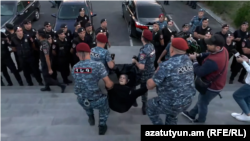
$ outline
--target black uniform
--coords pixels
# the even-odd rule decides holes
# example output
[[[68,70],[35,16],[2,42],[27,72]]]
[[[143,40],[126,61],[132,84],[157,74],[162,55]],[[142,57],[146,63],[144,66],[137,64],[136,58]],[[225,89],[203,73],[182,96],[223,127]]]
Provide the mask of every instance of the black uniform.
[[[73,38],[73,39],[79,36],[77,31],[74,31],[72,36]]]
[[[7,67],[12,71],[15,77],[19,84],[20,85],[22,86],[23,84],[21,77],[11,57],[8,47],[9,46],[8,42],[4,39],[1,39],[1,70],[7,82],[8,82],[8,86],[12,86],[13,84],[8,73]],[[3,38],[3,34],[2,37]]]
[[[11,45],[9,46],[17,48],[16,49],[17,55],[18,55],[18,59],[23,70],[24,74],[25,77],[27,82],[30,86],[34,84],[33,83],[30,74],[30,70],[28,69],[32,69],[32,73],[33,72],[35,77],[39,84],[39,85],[43,85],[42,82],[42,80],[39,69],[36,64],[35,58],[34,56],[32,47],[34,43],[29,39],[31,38],[26,36],[28,35],[24,35],[22,39],[17,38],[17,36],[14,36],[12,39]]]
[[[241,64],[237,62],[236,58],[234,57],[233,61],[231,65],[231,69],[232,73],[230,77],[230,83],[233,83],[234,78],[237,76],[238,72],[242,71],[241,72],[241,73],[239,77],[238,81],[243,82],[244,82],[244,78],[246,74],[246,70],[245,69]],[[247,42],[248,34],[250,33],[246,32],[243,32],[243,31],[239,29],[234,32],[234,36],[235,40],[237,38],[241,38],[241,41],[235,41],[236,43],[236,49],[239,53],[244,55],[242,48],[248,47]],[[244,41],[245,45],[246,46],[242,46]]]
[[[55,39],[52,45],[52,51],[53,49],[56,53],[57,62],[58,66],[58,69],[61,73],[61,75],[65,84],[68,84],[72,82],[68,80],[68,76],[70,72],[69,67],[69,61],[70,63],[69,57],[70,53],[69,51],[71,46],[70,45],[67,40],[67,38],[66,38],[62,41],[58,38],[59,39]]]
[[[225,40],[225,44],[228,36],[229,36],[228,33],[224,34],[221,32],[217,32],[214,34],[218,34],[221,35]]]
[[[153,37],[152,44],[154,45],[156,57],[155,58],[154,65],[156,69],[158,67],[158,63],[157,62],[161,54],[164,50],[165,49],[164,46],[161,45],[160,41],[163,40],[163,36],[161,31],[160,30],[156,32],[153,31]],[[163,62],[164,58],[164,56],[162,59]]]
[[[203,30],[202,26],[197,26],[194,32],[197,32],[197,34],[204,35],[206,35],[209,31],[211,34],[212,29],[208,26],[204,29]],[[194,38],[198,41],[200,39]]]
[[[171,28],[170,30],[166,25],[162,30],[162,33],[164,41],[164,45],[167,45],[170,41],[172,35],[175,34],[172,30],[171,32]]]
[[[96,47],[96,36],[94,32],[90,33],[87,33],[86,31],[86,36],[85,34],[86,38],[90,41],[90,48]]]
[[[100,27],[96,29],[95,34],[95,35],[99,34],[97,33],[106,32],[107,39],[108,37],[109,39],[109,34],[108,30],[101,27]],[[108,43],[107,43],[104,48],[107,49]]]
[[[76,20],[76,21],[80,23],[82,28],[85,28],[85,24],[89,21],[89,17],[86,15],[85,15],[82,17],[79,15]]]
[[[50,45],[47,40],[43,40],[42,42],[41,40],[40,51],[40,57],[42,69],[42,73],[44,78],[45,84],[45,88],[42,88],[41,91],[50,91],[50,87],[48,86],[52,85],[56,85],[62,88],[62,92],[64,92],[65,86],[61,84],[57,81],[53,79],[52,78],[50,74],[49,73],[49,72],[46,60],[45,55],[49,55],[50,49]]]
[[[229,53],[229,60],[233,55],[233,54],[232,50],[235,49],[236,49],[236,44],[237,43],[233,42],[232,43],[228,45],[229,44],[225,43],[225,49],[226,47]]]

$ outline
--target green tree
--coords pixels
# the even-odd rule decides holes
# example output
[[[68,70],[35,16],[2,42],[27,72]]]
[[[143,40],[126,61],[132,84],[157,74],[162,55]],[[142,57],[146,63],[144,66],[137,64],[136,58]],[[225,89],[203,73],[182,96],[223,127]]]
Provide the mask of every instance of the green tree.
[[[240,26],[242,23],[246,21],[250,23],[250,2],[246,2],[242,7],[238,9],[236,15],[234,19],[234,23],[236,26]]]

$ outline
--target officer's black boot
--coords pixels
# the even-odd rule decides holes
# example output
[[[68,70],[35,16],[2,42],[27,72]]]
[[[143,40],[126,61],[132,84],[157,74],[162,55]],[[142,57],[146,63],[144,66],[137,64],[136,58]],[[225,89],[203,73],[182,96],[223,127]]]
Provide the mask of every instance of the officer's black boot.
[[[5,86],[4,82],[1,80],[1,86]]]
[[[41,82],[39,82],[39,86],[43,86],[44,84]]]
[[[66,88],[66,86],[61,84],[60,86],[61,88],[61,93],[65,93],[64,92]]]
[[[107,129],[107,125],[99,125],[99,135],[104,135],[106,133]]]
[[[13,84],[10,78],[7,77],[6,80],[8,84],[7,86],[13,86]]]
[[[44,91],[51,91],[50,87],[49,86],[45,86],[45,88],[42,88],[39,90]]]
[[[90,115],[88,121],[90,125],[90,126],[94,126],[95,124],[95,119],[93,114],[91,117]]]
[[[143,102],[142,109],[143,116],[144,115],[146,115],[146,102]]]
[[[135,107],[139,106],[138,105],[136,100],[135,103],[132,105]]]
[[[33,86],[34,85],[32,81],[31,83],[28,83],[28,86]]]
[[[23,80],[19,80],[18,82],[20,86],[24,86],[23,82],[21,81]]]

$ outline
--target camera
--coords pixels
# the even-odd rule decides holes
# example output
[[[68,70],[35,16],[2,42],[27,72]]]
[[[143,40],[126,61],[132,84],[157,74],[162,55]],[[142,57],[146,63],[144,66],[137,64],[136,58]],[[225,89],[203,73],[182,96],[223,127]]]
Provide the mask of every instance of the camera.
[[[115,54],[111,54],[112,61],[113,60],[115,59]]]
[[[240,57],[240,54],[237,50],[233,49],[232,52],[236,58]]]

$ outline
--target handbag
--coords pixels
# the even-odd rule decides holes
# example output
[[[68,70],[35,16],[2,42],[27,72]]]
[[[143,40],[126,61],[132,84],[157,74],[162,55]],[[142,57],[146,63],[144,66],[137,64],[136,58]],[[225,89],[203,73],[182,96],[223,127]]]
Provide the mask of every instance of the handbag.
[[[195,83],[195,87],[198,92],[203,95],[205,95],[207,91],[207,90],[211,85],[211,84],[219,78],[225,70],[226,69],[226,65],[227,61],[225,63],[225,65],[223,69],[220,73],[215,76],[217,77],[215,77],[210,80],[206,80],[203,78],[196,76]],[[226,55],[226,59],[227,59],[227,54],[225,51]]]

